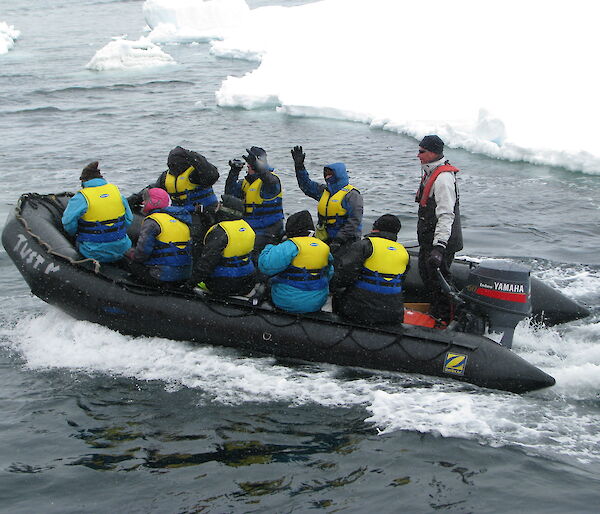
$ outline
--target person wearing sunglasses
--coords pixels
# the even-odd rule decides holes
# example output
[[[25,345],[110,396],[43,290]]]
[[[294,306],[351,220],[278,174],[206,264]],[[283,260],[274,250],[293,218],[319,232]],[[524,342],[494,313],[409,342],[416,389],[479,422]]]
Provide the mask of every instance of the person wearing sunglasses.
[[[454,258],[455,253],[463,248],[463,243],[459,204],[459,194],[456,176],[459,169],[451,165],[444,157],[444,143],[438,135],[426,135],[419,144],[418,155],[422,171],[421,182],[415,200],[419,205],[418,212],[417,235],[420,248],[418,262],[420,275],[429,294],[431,303],[430,314],[449,323],[451,316],[451,306],[448,299],[442,292],[437,270],[441,271],[446,280],[450,280],[450,266]]]

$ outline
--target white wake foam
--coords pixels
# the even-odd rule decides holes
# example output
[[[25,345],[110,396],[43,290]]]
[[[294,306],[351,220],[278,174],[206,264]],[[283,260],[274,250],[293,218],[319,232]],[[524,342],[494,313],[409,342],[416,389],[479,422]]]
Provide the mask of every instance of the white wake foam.
[[[523,323],[516,332],[515,351],[553,375],[559,380],[554,388],[526,395],[496,392],[463,385],[454,381],[400,374],[380,373],[354,380],[341,377],[337,366],[319,365],[292,368],[276,364],[274,359],[241,357],[237,351],[217,347],[193,345],[164,339],[128,337],[91,323],[77,321],[51,308],[45,313],[22,320],[14,327],[4,327],[2,341],[10,340],[12,349],[20,354],[29,369],[65,368],[90,373],[103,373],[143,380],[162,380],[168,392],[184,387],[202,390],[207,401],[234,404],[249,402],[283,402],[293,406],[313,403],[324,406],[364,406],[370,413],[366,420],[385,433],[401,430],[419,431],[445,437],[467,438],[495,446],[521,446],[526,451],[553,457],[569,455],[583,461],[600,460],[599,435],[596,428],[600,423],[600,417],[585,409],[579,412],[577,406],[579,400],[598,399],[600,351],[593,343],[597,327],[584,326],[564,337],[554,329],[540,329]]]

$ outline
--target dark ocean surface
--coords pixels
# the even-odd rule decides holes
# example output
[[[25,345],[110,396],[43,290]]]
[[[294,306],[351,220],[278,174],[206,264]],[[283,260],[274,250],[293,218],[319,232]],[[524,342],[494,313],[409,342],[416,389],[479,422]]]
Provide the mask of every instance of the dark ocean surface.
[[[524,396],[481,389],[436,378],[286,362],[208,345],[199,346],[163,339],[131,338],[87,322],[78,322],[34,297],[3,249],[0,258],[0,512],[303,512],[316,509],[332,512],[597,512],[600,499],[600,177],[550,167],[500,161],[449,148],[446,155],[459,169],[465,248],[462,254],[472,257],[502,257],[531,266],[534,274],[592,308],[591,318],[549,329],[522,322],[516,332],[514,350],[558,379],[556,387]],[[0,58],[0,166],[3,221],[22,192],[75,191],[82,166],[99,159],[104,175],[128,195],[153,181],[165,168],[168,151],[177,144],[201,152],[222,171],[216,190],[221,194],[229,160],[253,145],[265,147],[284,184],[286,214],[307,208],[316,213],[316,203],[298,191],[289,149],[300,143],[307,153],[307,167],[317,176],[326,162],[344,161],[365,199],[365,229],[383,212],[397,213],[403,221],[401,240],[415,239],[416,209],[414,198],[420,175],[414,139],[354,123],[314,118],[294,118],[269,110],[222,109],[215,105],[214,93],[225,77],[250,72],[257,64],[211,57],[206,44],[169,45],[163,47],[179,64],[155,69],[93,72],[84,66],[115,35],[138,39],[145,25],[141,0],[0,0],[0,19],[22,32],[14,48]],[[279,2],[254,1],[251,7]]]

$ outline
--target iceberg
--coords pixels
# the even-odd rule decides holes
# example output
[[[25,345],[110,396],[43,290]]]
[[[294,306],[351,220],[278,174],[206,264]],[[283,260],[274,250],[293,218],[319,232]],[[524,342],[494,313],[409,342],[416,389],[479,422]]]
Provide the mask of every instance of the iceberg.
[[[0,24],[0,55],[8,53],[8,51],[14,47],[15,40],[20,37],[20,31],[15,29],[13,25],[8,25],[7,23],[2,21]]]
[[[430,133],[438,133],[449,146],[501,159],[549,165],[600,175],[600,146],[594,125],[600,114],[600,103],[596,99],[596,85],[590,74],[590,63],[595,62],[595,21],[600,13],[600,4],[579,0],[556,2],[506,0],[499,5],[473,0],[431,0],[426,4],[402,0],[326,0],[292,7],[270,6],[249,10],[244,1],[226,0],[219,3],[229,15],[220,28],[216,17],[190,16],[191,11],[201,13],[218,0],[202,2],[189,0],[147,0],[144,6],[148,23],[170,22],[175,39],[195,30],[204,37],[212,34],[211,51],[216,57],[241,58],[260,62],[255,70],[240,77],[227,77],[215,95],[219,107],[272,108],[288,115],[333,117],[355,121],[418,138]],[[245,19],[242,30],[231,30],[232,19]],[[147,12],[157,12],[157,6],[162,6],[162,14],[154,19]]]
[[[170,56],[164,52],[155,44],[143,37],[136,41],[132,41],[121,38],[116,38],[101,49],[97,51],[93,58],[87,63],[86,68],[95,71],[122,70],[146,68],[172,64],[176,64],[175,60]]]

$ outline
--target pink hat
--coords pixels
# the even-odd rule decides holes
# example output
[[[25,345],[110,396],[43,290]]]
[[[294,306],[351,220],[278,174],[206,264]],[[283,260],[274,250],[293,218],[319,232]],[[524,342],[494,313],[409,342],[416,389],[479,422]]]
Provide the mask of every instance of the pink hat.
[[[144,201],[142,211],[143,213],[147,213],[153,210],[157,209],[161,209],[167,207],[171,205],[171,200],[168,194],[165,190],[158,188],[152,188],[144,191],[143,198]]]

